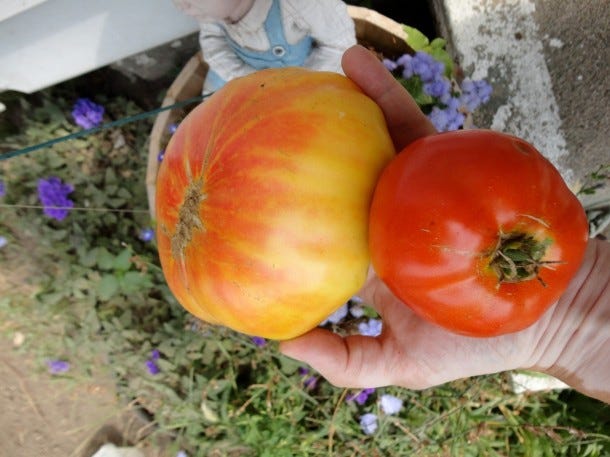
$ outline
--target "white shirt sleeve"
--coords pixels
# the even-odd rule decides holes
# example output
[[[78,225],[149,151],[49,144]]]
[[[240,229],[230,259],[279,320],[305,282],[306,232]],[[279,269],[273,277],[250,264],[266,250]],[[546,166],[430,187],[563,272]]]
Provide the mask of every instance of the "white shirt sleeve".
[[[354,23],[347,10],[346,4],[340,0],[308,0],[307,3],[299,0],[284,0],[285,13],[293,18],[294,26],[304,28],[314,41],[314,46],[303,66],[316,70],[332,71],[342,73],[341,64],[341,58],[345,50],[356,44],[355,28]],[[290,39],[290,29],[286,30],[287,38]]]
[[[200,22],[200,30],[199,40],[203,55],[203,59],[208,63],[210,69],[226,82],[234,78],[246,75],[255,71],[255,69],[246,63],[236,55],[228,41],[222,26],[215,22]]]

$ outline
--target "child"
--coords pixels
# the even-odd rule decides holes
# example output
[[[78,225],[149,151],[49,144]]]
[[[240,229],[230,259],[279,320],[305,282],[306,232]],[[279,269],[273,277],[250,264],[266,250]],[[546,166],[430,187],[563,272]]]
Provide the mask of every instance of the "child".
[[[317,70],[341,72],[341,57],[344,51],[356,43],[354,24],[347,11],[346,5],[340,0],[173,0],[179,9],[196,18],[200,24],[200,45],[209,68],[204,85],[204,94],[216,91],[231,79],[248,74],[260,69],[293,66],[301,66]]]

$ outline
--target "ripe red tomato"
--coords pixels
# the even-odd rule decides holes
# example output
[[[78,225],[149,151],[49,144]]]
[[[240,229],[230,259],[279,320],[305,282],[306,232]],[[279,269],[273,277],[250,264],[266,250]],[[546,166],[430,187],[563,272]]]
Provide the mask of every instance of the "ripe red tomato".
[[[163,272],[174,295],[185,308],[203,320],[224,325],[244,333],[277,339],[292,338],[314,327],[358,291],[365,281],[370,259],[367,240],[369,208],[377,177],[395,153],[381,109],[346,77],[338,74],[290,68],[266,70],[231,81],[188,115],[172,137],[159,170],[156,186],[156,203],[158,247]]]
[[[422,317],[457,333],[474,336],[490,336],[518,331],[534,323],[561,295],[581,264],[588,239],[588,224],[583,208],[552,164],[531,145],[516,137],[491,131],[469,130],[433,135],[415,141],[398,154],[383,172],[378,182],[371,207],[369,240],[374,270],[395,295]]]

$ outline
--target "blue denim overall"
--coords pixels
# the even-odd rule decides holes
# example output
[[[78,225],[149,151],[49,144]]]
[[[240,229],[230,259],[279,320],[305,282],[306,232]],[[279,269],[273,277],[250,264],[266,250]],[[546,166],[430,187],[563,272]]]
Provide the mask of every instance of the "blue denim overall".
[[[298,42],[294,44],[289,44],[285,37],[279,0],[274,0],[264,23],[264,27],[270,44],[270,49],[263,51],[259,51],[246,48],[239,45],[227,35],[226,37],[232,49],[239,58],[249,65],[258,70],[266,68],[276,68],[292,66],[302,66],[310,53],[314,42],[310,36],[306,36]],[[227,82],[210,68],[206,80],[206,88],[210,90],[217,90]]]

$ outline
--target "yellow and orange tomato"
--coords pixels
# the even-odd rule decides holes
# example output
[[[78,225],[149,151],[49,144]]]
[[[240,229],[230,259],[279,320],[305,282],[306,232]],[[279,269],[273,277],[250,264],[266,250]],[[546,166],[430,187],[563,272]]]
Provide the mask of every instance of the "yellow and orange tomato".
[[[191,313],[206,321],[227,326],[243,333],[275,339],[290,339],[314,327],[359,290],[365,280],[370,260],[367,238],[369,207],[377,177],[395,153],[383,116],[378,106],[347,78],[338,74],[294,68],[264,70],[232,81],[192,111],[180,125],[169,144],[158,174],[156,204],[159,255],[166,279],[177,300]]]

